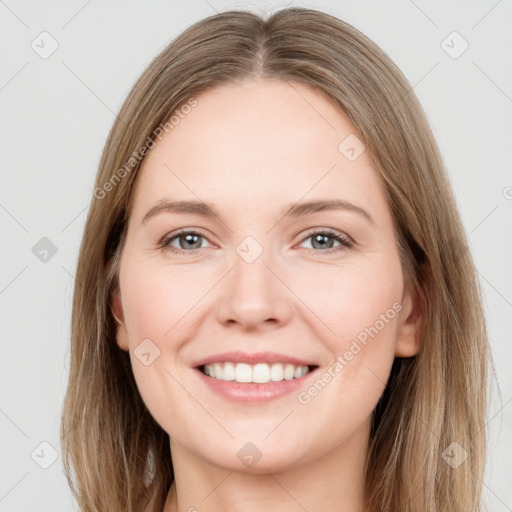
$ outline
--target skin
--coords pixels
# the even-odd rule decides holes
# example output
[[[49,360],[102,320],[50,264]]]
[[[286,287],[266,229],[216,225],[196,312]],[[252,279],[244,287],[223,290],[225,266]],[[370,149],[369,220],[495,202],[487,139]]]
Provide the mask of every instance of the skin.
[[[170,447],[176,477],[163,511],[269,511],[332,510],[354,512],[362,510],[363,470],[367,450],[371,415],[385,387],[395,357],[411,357],[419,351],[420,316],[417,296],[404,284],[390,209],[382,183],[366,151],[350,162],[337,148],[346,135],[359,133],[347,117],[324,96],[305,86],[272,80],[254,79],[214,87],[196,97],[198,105],[145,156],[132,196],[133,208],[120,264],[119,287],[114,291],[113,308],[120,322],[116,336],[120,349],[129,350],[137,386],[149,411],[170,436]],[[296,392],[260,404],[232,403],[209,389],[190,365],[199,358],[232,350],[279,352],[316,362],[322,375],[365,328],[371,326],[396,303],[403,309],[387,323],[308,404],[299,403]],[[353,211],[322,211],[295,218],[281,214],[287,205],[312,199],[342,199],[366,210],[374,222]],[[202,200],[214,204],[221,218],[185,213],[160,212],[142,225],[141,220],[151,207],[165,197],[182,200]],[[329,255],[309,232],[336,229],[354,242],[350,249],[328,237]],[[248,235],[254,238],[264,251],[254,262],[248,264],[235,250]],[[171,248],[163,248],[159,241],[184,227],[204,235],[192,249],[184,237],[174,239]],[[147,367],[134,355],[134,349],[147,338],[161,351],[158,357]],[[236,454],[249,441],[263,454],[258,463],[246,468]]]

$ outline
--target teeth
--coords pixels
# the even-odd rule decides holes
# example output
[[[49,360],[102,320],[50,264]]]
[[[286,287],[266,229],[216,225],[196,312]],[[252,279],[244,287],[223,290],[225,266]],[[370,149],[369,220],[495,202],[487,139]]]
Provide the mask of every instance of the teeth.
[[[295,369],[294,365],[290,364],[287,364],[284,368],[284,377],[286,380],[290,380],[294,378],[295,370]]]
[[[284,380],[291,380],[294,378],[299,378],[307,374],[309,370],[308,366],[296,366],[292,364],[286,364],[276,363],[269,365],[266,363],[260,363],[253,365],[241,363],[224,362],[226,363],[216,363],[204,366],[203,371],[206,375],[219,380],[230,381],[234,381],[242,383],[267,383],[271,381],[276,382]]]
[[[238,363],[235,368],[235,380],[238,382],[244,382],[248,383],[252,382],[252,369],[250,365],[242,363]],[[222,376],[219,377],[219,379],[222,380]]]
[[[231,381],[235,380],[236,376],[235,369],[235,365],[232,363],[228,363],[230,362],[224,364],[222,379],[227,381]]]
[[[284,369],[282,364],[273,364],[271,368],[269,370],[270,375],[269,376],[269,380],[274,381],[282,381],[284,378]],[[266,366],[268,369],[268,365],[263,365]]]
[[[269,368],[268,364],[256,364],[252,369],[252,382],[259,383],[268,383],[271,379],[271,372]]]

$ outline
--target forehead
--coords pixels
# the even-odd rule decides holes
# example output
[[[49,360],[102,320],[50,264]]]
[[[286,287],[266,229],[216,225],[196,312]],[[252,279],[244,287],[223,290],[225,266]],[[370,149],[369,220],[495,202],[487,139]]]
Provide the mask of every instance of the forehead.
[[[174,118],[180,120],[147,154],[137,176],[133,200],[134,204],[160,199],[166,193],[196,199],[216,198],[219,202],[233,198],[244,199],[249,207],[262,206],[262,197],[271,202],[285,202],[296,201],[306,195],[311,199],[316,196],[352,194],[365,189],[370,199],[372,194],[379,193],[379,179],[356,128],[345,114],[326,96],[306,85],[277,80],[251,79],[240,82],[216,86],[195,97],[197,104]],[[347,144],[362,152],[356,159],[346,157]]]

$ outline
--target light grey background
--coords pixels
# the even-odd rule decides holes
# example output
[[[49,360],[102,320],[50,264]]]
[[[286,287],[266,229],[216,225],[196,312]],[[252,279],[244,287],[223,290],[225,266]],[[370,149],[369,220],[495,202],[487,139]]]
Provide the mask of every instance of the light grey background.
[[[512,1],[399,1],[233,2],[217,0],[163,1],[0,1],[0,241],[0,326],[1,331],[0,391],[0,511],[69,511],[75,508],[62,471],[59,423],[68,370],[71,299],[77,254],[100,153],[115,116],[131,86],[150,60],[174,37],[193,22],[216,12],[236,7],[270,12],[290,4],[322,9],[354,25],[383,48],[403,71],[426,111],[445,159],[474,254],[486,299],[490,335],[502,397],[493,391],[489,415],[489,454],[484,486],[487,507],[494,512],[512,511],[512,268]],[[43,236],[50,239],[58,251],[42,262],[31,250]],[[52,38],[59,44],[55,52],[46,59],[37,54],[51,50]],[[455,59],[465,42],[452,32],[457,31],[470,47]],[[39,35],[46,30],[52,37]]]

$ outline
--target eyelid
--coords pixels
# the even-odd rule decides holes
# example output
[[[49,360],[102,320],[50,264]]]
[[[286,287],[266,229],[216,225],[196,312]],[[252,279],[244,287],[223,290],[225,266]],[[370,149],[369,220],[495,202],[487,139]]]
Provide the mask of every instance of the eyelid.
[[[305,249],[309,254],[320,255],[327,257],[333,255],[335,256],[353,247],[355,243],[354,240],[343,232],[330,228],[312,228],[301,235],[301,240],[295,245],[299,245],[315,235],[320,234],[327,235],[339,243],[339,246],[332,248],[323,249],[305,248]]]
[[[195,249],[190,251],[186,251],[182,249],[177,249],[172,247],[168,245],[170,241],[182,235],[193,234],[200,235],[203,239],[207,240],[210,244],[215,245],[210,241],[208,236],[199,228],[188,227],[186,228],[181,228],[178,230],[167,234],[160,240],[159,245],[165,249],[169,247],[171,251],[174,250],[178,252],[186,252],[192,254],[200,249]]]
[[[323,228],[312,228],[301,234],[301,241],[303,241],[311,236],[315,234],[327,234],[332,236],[335,238],[340,238],[354,246],[355,242],[350,236],[343,232],[332,228]]]
[[[352,248],[355,242],[352,238],[345,233],[332,228],[326,228],[316,227],[309,229],[301,234],[301,238],[294,246],[299,245],[314,235],[319,234],[327,235],[341,244],[335,248],[323,249],[305,248],[310,252],[328,255],[329,254],[336,253]],[[181,249],[172,247],[169,243],[172,240],[177,238],[182,235],[193,234],[198,235],[212,244],[208,237],[198,228],[188,227],[177,230],[166,235],[160,240],[159,245],[162,248],[176,254],[185,254],[194,255],[203,248],[188,250]]]

